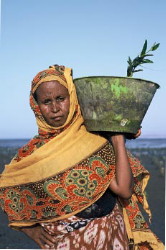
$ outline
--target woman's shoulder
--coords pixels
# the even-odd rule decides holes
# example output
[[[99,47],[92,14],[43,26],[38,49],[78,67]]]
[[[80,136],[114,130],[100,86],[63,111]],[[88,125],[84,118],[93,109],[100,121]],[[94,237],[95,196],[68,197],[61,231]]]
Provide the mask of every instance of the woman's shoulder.
[[[23,158],[31,154],[32,153],[38,148],[44,144],[41,141],[39,136],[37,136],[39,135],[35,136],[31,139],[24,145],[20,148],[18,150],[16,154],[11,161],[11,163],[16,162],[18,162]]]

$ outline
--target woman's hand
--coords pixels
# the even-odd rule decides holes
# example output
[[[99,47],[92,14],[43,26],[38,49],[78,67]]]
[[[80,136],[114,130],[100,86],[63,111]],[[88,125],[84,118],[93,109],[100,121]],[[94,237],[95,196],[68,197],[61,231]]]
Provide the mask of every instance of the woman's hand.
[[[55,236],[52,236],[45,231],[42,227],[43,226],[37,225],[36,226],[30,227],[24,227],[20,230],[23,232],[37,243],[41,249],[49,249],[54,248],[55,238]]]
[[[137,138],[141,135],[141,127],[137,132],[137,133],[133,135],[135,140]]]
[[[141,127],[137,132],[136,134],[127,134],[129,133],[125,134],[126,139],[134,139],[138,138],[141,134]]]

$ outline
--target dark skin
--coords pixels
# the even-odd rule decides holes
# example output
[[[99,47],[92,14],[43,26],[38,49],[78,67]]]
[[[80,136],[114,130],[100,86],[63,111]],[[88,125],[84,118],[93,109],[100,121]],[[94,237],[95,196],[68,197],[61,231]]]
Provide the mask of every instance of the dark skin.
[[[54,247],[54,243],[56,242],[53,236],[49,235],[43,228],[41,225],[36,225],[32,227],[24,227],[20,230],[23,232],[37,243],[41,249],[49,249]]]
[[[68,90],[63,86],[56,81],[48,81],[50,82],[45,82],[40,85],[37,89],[35,95],[41,112],[46,122],[50,125],[56,127],[62,126],[66,122],[69,112],[70,104],[70,100]],[[111,140],[115,154],[116,164],[116,177],[113,178],[109,187],[114,193],[121,197],[125,199],[129,199],[131,197],[133,188],[133,178],[131,170],[129,163],[125,145],[125,138],[123,134],[116,134],[108,133],[107,136],[108,140]],[[49,249],[53,248],[56,241],[55,236],[56,235],[52,236],[45,231],[40,225],[36,225],[31,227],[23,227],[21,230],[37,243],[41,249]],[[141,129],[131,138],[137,138],[141,133]]]
[[[38,103],[41,112],[46,122],[50,125],[54,127],[58,127],[63,125],[66,121],[69,113],[70,101],[69,93],[68,92],[67,88],[62,85],[56,81],[48,81],[50,82],[45,82],[40,85],[37,89],[35,94],[36,94],[37,103]]]

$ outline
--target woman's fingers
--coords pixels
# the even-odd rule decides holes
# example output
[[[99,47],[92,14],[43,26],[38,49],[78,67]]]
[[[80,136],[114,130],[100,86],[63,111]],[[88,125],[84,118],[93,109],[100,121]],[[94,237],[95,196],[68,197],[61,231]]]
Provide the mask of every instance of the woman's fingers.
[[[51,242],[53,241],[51,241],[44,236],[45,235],[40,235],[40,236],[37,243],[38,243],[42,250],[43,249],[53,249],[54,248],[54,244]]]
[[[44,249],[50,249],[50,246],[46,244],[44,245]]]
[[[140,136],[141,134],[141,130],[140,128],[134,136],[134,138],[136,138]]]
[[[54,244],[56,242],[55,235],[51,235],[45,230],[43,230],[45,229],[41,227],[41,232],[44,237],[49,241]]]
[[[136,134],[132,134],[128,133],[125,134],[125,138],[131,140],[131,139],[135,139],[139,137],[141,134],[141,127],[137,132]]]
[[[48,249],[54,248],[54,243],[56,242],[55,237],[56,236],[49,235],[40,225],[38,226],[24,228],[21,230],[25,233],[39,245],[41,249],[46,249],[46,244]]]

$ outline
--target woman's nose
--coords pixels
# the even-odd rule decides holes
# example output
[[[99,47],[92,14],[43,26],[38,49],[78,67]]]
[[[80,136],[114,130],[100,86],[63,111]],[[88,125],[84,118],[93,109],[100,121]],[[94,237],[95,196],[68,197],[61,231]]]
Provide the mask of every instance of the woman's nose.
[[[59,106],[56,101],[54,101],[51,106],[51,108],[52,112],[53,112],[57,113],[59,110],[60,109]]]

